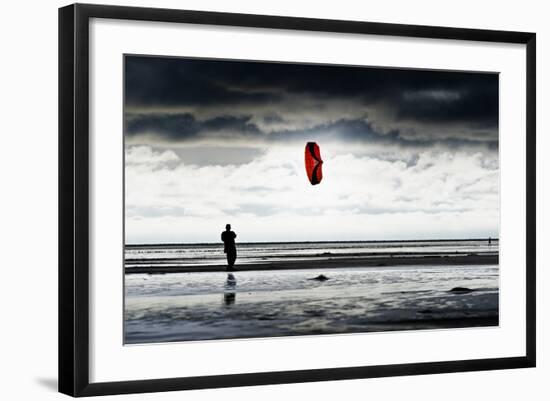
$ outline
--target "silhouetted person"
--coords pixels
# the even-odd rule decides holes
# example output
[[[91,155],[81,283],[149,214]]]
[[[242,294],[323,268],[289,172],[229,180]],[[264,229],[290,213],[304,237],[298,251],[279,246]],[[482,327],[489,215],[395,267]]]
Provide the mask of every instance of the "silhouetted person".
[[[222,232],[221,239],[224,243],[224,253],[226,253],[228,266],[227,269],[229,271],[234,270],[234,266],[237,256],[237,252],[235,243],[236,233],[231,230],[231,225],[227,223],[226,227],[226,231]]]

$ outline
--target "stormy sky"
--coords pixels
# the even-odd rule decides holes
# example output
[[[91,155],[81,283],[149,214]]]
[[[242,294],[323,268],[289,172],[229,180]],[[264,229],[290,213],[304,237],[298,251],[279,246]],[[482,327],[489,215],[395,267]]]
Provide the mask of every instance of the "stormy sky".
[[[152,57],[125,56],[125,218],[127,243],[196,242],[217,242],[226,223],[231,223],[242,242],[281,241],[355,240],[498,237],[498,74],[390,69],[344,66]],[[304,148],[307,141],[318,142],[324,162],[322,182],[314,187],[308,182],[304,166]]]

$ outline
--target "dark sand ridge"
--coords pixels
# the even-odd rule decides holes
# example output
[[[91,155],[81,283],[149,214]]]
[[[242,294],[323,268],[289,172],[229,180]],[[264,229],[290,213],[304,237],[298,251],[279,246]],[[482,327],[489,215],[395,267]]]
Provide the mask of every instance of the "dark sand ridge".
[[[375,256],[338,256],[334,255],[321,258],[308,258],[301,260],[282,260],[240,264],[237,258],[236,271],[267,270],[306,269],[335,268],[362,267],[375,267],[413,265],[429,265],[433,266],[458,265],[498,265],[498,254],[464,254],[448,253],[424,254],[379,254]],[[137,273],[162,274],[168,273],[225,271],[227,265],[173,265],[174,260],[166,260],[170,264],[157,264],[153,266],[147,266],[125,267],[125,274]]]

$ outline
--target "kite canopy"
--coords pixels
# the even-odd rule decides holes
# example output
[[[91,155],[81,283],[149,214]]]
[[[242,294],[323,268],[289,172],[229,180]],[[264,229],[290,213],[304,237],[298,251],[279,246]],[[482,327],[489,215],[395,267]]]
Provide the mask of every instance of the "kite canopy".
[[[307,142],[305,149],[305,166],[308,178],[311,184],[315,185],[320,183],[322,179],[322,166],[323,162],[321,158],[319,146],[314,142]]]

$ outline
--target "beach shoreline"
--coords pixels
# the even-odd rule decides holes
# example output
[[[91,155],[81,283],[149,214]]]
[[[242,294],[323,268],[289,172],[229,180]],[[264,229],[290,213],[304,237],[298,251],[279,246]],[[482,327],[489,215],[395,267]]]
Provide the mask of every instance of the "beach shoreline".
[[[431,255],[394,255],[385,254],[376,256],[362,257],[334,256],[325,258],[310,258],[302,260],[279,261],[271,261],[242,264],[236,263],[235,271],[279,270],[300,269],[342,268],[363,267],[384,267],[414,265],[432,266],[459,265],[498,265],[499,259],[498,254],[479,254],[455,255],[451,254]],[[223,264],[203,265],[158,265],[152,266],[145,266],[125,267],[125,274],[162,274],[190,272],[205,272],[226,271],[227,265]]]
[[[357,329],[352,329],[344,331],[335,329],[319,330],[303,333],[275,333],[268,335],[253,335],[239,336],[233,333],[224,335],[218,333],[215,335],[198,338],[181,336],[177,339],[151,338],[143,339],[138,337],[126,336],[124,340],[125,345],[134,345],[162,343],[227,340],[242,340],[268,338],[272,339],[277,338],[302,337],[307,336],[329,336],[340,335],[386,333],[408,331],[427,331],[453,329],[484,328],[489,329],[499,327],[499,317],[498,314],[494,316],[476,317],[453,318],[410,320],[406,321],[395,321],[372,324],[368,327]]]

